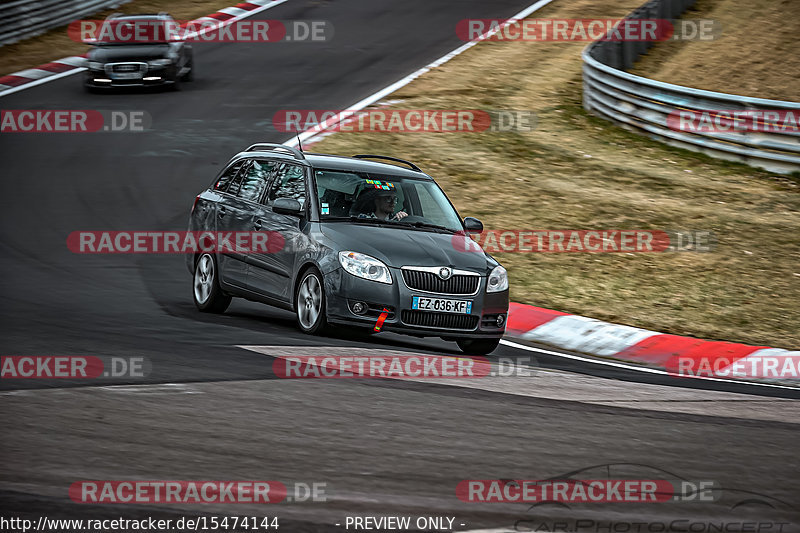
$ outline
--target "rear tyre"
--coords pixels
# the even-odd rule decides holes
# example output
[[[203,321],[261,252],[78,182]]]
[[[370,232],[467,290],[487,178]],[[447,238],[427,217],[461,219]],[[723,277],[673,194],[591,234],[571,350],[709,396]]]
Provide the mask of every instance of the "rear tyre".
[[[195,73],[193,65],[193,60],[190,60],[188,64],[188,72],[182,77],[182,81],[189,82],[195,81],[194,80],[194,75]]]
[[[224,312],[230,304],[232,299],[229,295],[224,294],[219,284],[217,263],[215,258],[212,254],[204,253],[196,261],[193,279],[193,299],[196,306],[201,312],[220,313]]]
[[[494,351],[498,347],[500,340],[499,338],[495,339],[457,339],[456,342],[462,352],[468,355],[487,355]]]
[[[321,335],[327,327],[327,321],[325,313],[325,300],[324,287],[321,273],[317,269],[312,267],[303,273],[295,295],[295,308],[298,326],[305,333],[313,335]]]

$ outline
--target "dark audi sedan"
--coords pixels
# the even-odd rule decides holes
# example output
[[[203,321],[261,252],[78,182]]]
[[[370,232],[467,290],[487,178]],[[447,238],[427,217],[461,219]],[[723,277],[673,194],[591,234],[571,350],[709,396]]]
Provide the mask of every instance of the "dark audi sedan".
[[[197,196],[189,221],[190,232],[248,232],[274,242],[277,235],[281,245],[267,249],[216,246],[213,250],[187,255],[187,265],[193,276],[193,298],[200,311],[223,313],[234,296],[293,310],[301,331],[317,335],[331,325],[343,325],[371,331],[378,329],[419,336],[437,336],[454,342],[468,354],[488,354],[496,348],[504,332],[508,306],[508,283],[506,269],[477,246],[465,246],[465,232],[481,232],[482,222],[467,216],[463,221],[436,182],[412,163],[386,156],[364,155],[349,157],[306,153],[283,145],[263,143],[253,145],[230,160],[208,189]]]
[[[88,53],[87,69],[84,80],[85,88],[90,91],[114,87],[132,87],[165,86],[178,89],[181,81],[192,81],[194,76],[193,51],[191,45],[179,39],[178,25],[167,13],[150,15],[111,15],[100,26],[96,38],[85,41],[93,47]]]

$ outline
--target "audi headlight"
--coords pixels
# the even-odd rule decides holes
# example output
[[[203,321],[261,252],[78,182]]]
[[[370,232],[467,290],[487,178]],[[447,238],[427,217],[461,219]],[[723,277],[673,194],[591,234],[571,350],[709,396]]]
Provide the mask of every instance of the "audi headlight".
[[[88,64],[88,68],[91,70],[102,70],[104,69],[104,65],[102,62],[94,61],[89,61]]]
[[[161,67],[168,66],[172,64],[172,60],[170,59],[158,59],[154,60],[148,61],[148,65],[151,67]]]
[[[488,278],[486,291],[490,293],[493,292],[500,292],[508,289],[509,286],[508,281],[507,272],[505,268],[499,265],[493,269]]]
[[[382,262],[370,256],[356,252],[350,251],[341,251],[338,256],[340,264],[349,273],[358,277],[373,281],[390,284],[392,283],[392,278],[388,267]]]

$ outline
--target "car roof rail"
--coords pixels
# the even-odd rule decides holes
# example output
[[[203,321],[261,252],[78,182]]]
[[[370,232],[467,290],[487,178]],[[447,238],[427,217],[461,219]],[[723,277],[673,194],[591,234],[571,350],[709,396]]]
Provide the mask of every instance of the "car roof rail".
[[[368,154],[360,154],[352,156],[353,158],[364,159],[378,159],[392,161],[402,163],[408,165],[410,169],[415,171],[422,172],[420,168],[413,163],[405,160],[393,157],[380,155]]]
[[[281,144],[271,143],[257,143],[248,147],[244,152],[257,151],[268,151],[283,150],[289,152],[297,159],[304,160],[306,159],[303,153],[299,150],[295,148]]]

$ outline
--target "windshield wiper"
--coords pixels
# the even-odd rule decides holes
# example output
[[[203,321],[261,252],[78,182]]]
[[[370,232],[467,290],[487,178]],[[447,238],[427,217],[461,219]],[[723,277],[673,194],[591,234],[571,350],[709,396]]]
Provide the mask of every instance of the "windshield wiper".
[[[446,232],[451,233],[455,233],[458,231],[447,227],[440,225],[433,224],[425,222],[418,221],[414,222],[406,222],[400,221],[396,224],[402,225],[411,226],[418,228],[428,228],[446,231]]]
[[[385,220],[369,217],[365,217],[363,218],[355,216],[329,216],[321,219],[320,218],[320,222],[337,221],[349,221],[362,223],[385,224],[389,224],[390,222]]]

